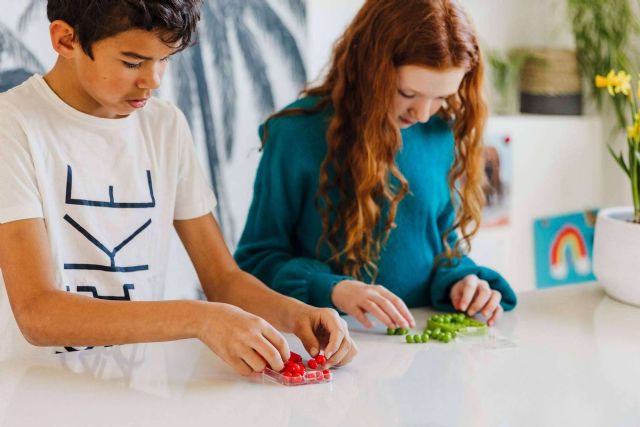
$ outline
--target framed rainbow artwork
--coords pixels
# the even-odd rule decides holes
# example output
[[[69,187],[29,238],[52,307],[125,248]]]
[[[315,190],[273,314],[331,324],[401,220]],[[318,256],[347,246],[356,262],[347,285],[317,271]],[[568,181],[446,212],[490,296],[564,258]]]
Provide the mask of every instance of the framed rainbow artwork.
[[[552,217],[540,218],[534,222],[534,234],[536,277],[536,287],[543,288],[593,281],[596,280],[592,270],[592,256],[594,229],[597,209],[581,212]]]

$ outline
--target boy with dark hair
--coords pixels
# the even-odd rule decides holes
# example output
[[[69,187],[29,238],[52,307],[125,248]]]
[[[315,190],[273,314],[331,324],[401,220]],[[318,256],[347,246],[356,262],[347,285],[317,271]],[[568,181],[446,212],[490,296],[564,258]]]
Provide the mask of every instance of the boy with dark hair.
[[[317,309],[271,291],[258,280],[240,270],[229,253],[211,211],[216,202],[197,161],[186,119],[174,106],[151,96],[160,84],[169,56],[189,46],[199,18],[199,0],[48,0],[51,42],[59,57],[52,70],[43,77],[35,75],[19,87],[0,95],[0,266],[6,290],[0,297],[0,310],[8,311],[7,298],[23,337],[36,346],[57,346],[59,351],[73,351],[81,347],[198,338],[242,375],[263,370],[267,363],[280,370],[290,354],[285,338],[274,328],[296,334],[313,356],[323,349],[331,364],[347,364],[357,351],[344,322],[333,310]],[[170,230],[174,226],[194,264],[208,301],[159,301],[163,296]]]

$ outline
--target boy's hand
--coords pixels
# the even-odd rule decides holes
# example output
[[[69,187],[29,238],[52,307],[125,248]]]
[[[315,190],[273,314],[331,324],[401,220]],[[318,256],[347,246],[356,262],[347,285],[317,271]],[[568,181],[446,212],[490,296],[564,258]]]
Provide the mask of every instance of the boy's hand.
[[[320,350],[324,350],[324,353],[330,366],[340,366],[349,363],[357,353],[357,348],[349,334],[347,324],[338,314],[335,310],[328,308],[316,308],[308,307],[298,315],[295,324],[294,333],[302,342],[309,355],[316,356]]]
[[[488,319],[487,324],[492,327],[498,319],[502,316],[503,310],[500,304],[501,298],[501,294],[497,291],[490,288],[488,282],[480,279],[475,275],[469,275],[455,284],[450,291],[450,296],[454,309],[467,313],[470,317],[479,312]]]
[[[242,375],[249,375],[254,372],[262,372],[268,364],[272,369],[279,371],[284,368],[284,361],[288,360],[290,356],[288,344],[282,335],[272,326],[268,322],[233,305],[218,303],[206,303],[204,307],[205,312],[198,336],[211,350]]]
[[[368,328],[373,328],[373,323],[367,318],[366,314],[370,313],[388,328],[415,328],[415,320],[406,305],[401,299],[381,285],[369,285],[359,281],[345,280],[340,282],[334,287],[332,295],[332,302],[338,309],[354,317],[363,325]]]

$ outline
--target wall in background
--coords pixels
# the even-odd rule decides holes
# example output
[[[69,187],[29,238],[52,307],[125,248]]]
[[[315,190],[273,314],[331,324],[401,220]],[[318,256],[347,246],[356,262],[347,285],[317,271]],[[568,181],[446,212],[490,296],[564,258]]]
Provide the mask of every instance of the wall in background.
[[[473,255],[479,262],[502,271],[518,291],[533,289],[535,285],[533,262],[532,222],[535,217],[604,206],[630,204],[627,180],[606,152],[606,141],[622,148],[624,141],[610,139],[610,128],[596,119],[569,117],[522,116],[506,118],[497,116],[492,125],[514,130],[514,192],[510,208],[511,224],[507,226],[483,229],[476,240]],[[542,0],[535,2],[520,0],[461,0],[476,26],[482,45],[486,48],[503,52],[515,47],[558,47],[573,48],[575,44],[563,0]],[[327,61],[333,43],[362,4],[363,0],[309,0],[310,76],[316,76]],[[558,185],[558,180],[566,178],[570,179],[565,184],[566,198]],[[588,101],[585,109],[588,116],[594,114],[593,107]]]
[[[204,0],[199,43],[172,58],[158,95],[171,100],[181,108],[189,120],[203,169],[208,173],[219,200],[216,214],[229,245],[233,248],[242,229],[251,198],[254,175],[260,158],[257,128],[266,116],[293,100],[307,79],[306,64],[306,5],[304,0],[267,0],[260,2],[241,0]],[[43,74],[52,67],[56,59],[49,40],[46,0],[15,1],[0,0],[0,72],[20,67]],[[183,248],[174,234],[168,280],[170,297],[193,297],[196,289],[197,279]]]
[[[563,0],[541,0],[533,3],[523,0],[461,0],[474,21],[483,45],[493,49],[502,50],[522,46],[573,46],[572,36],[566,18]],[[232,131],[237,142],[230,158],[225,161],[223,177],[227,187],[226,203],[235,227],[227,242],[233,246],[242,228],[251,197],[251,187],[259,157],[256,128],[265,115],[254,106],[255,88],[250,82],[254,79],[237,55],[234,60],[234,75],[236,79],[237,111],[241,112]],[[268,4],[272,5],[292,34],[300,42],[309,80],[314,80],[321,74],[330,57],[332,45],[362,4],[364,0],[307,0],[307,26],[306,43],[304,27],[284,5],[289,2],[278,0],[269,0]],[[28,2],[18,2],[11,0],[0,0],[0,23],[15,33],[47,70],[56,58],[49,44],[46,18],[42,9],[32,15],[32,23],[24,29],[18,29],[18,19]],[[601,144],[591,144],[581,149],[602,151],[593,155],[600,159],[599,168],[595,173],[600,175],[606,191],[598,193],[602,206],[629,203],[628,183],[605,151],[605,141],[609,140],[609,130],[605,124],[600,130]],[[267,74],[274,88],[273,94],[275,107],[280,108],[294,98],[300,86],[293,81],[288,63],[270,39],[266,37],[258,39],[261,48],[274,53],[266,58]],[[174,235],[173,247],[176,255],[172,258],[169,278],[170,296],[185,296],[194,289],[195,275],[181,246]],[[197,122],[195,131],[203,167],[208,168],[207,154],[201,122]],[[521,179],[521,187],[525,187],[535,184],[539,191],[554,191],[554,182],[528,182],[526,173]],[[163,96],[174,98],[173,83],[169,74],[164,86]],[[484,251],[477,256],[491,264],[491,254],[496,248],[478,246]],[[0,57],[0,70],[13,66],[16,61],[4,55]],[[236,52],[240,50],[237,37],[231,36],[230,47]],[[215,76],[209,74],[208,79],[214,90],[217,86]],[[550,205],[549,213],[561,213],[562,206],[558,205],[555,212]],[[248,21],[249,28],[255,29],[255,23]],[[562,144],[562,138],[558,138],[558,144]],[[223,138],[218,128],[218,137]]]
[[[602,121],[596,117],[572,116],[568,117],[533,115],[521,115],[508,117],[492,117],[488,122],[487,133],[509,135],[511,170],[509,194],[510,200],[508,224],[492,227],[483,227],[474,240],[471,256],[476,262],[493,268],[502,273],[516,291],[524,291],[536,288],[533,225],[535,219],[567,213],[581,212],[599,207],[602,202],[602,177],[600,166],[606,153],[602,149]]]

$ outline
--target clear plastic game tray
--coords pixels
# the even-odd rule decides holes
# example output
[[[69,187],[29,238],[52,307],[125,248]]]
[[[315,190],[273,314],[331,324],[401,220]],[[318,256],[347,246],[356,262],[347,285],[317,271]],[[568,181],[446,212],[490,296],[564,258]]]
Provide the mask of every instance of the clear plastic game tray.
[[[321,370],[310,370],[296,376],[288,376],[268,368],[266,368],[262,373],[262,382],[271,382],[287,386],[295,386],[311,384],[329,383],[333,381],[333,374],[329,369]]]

